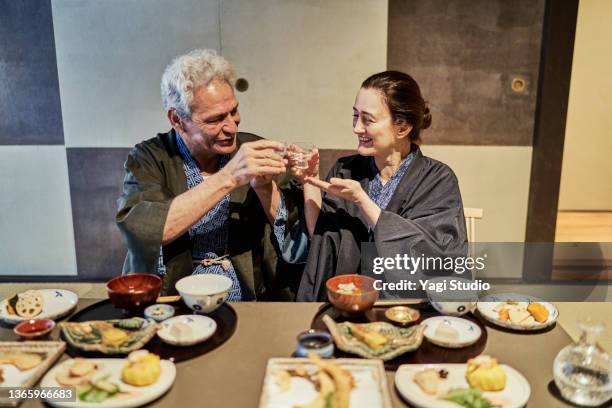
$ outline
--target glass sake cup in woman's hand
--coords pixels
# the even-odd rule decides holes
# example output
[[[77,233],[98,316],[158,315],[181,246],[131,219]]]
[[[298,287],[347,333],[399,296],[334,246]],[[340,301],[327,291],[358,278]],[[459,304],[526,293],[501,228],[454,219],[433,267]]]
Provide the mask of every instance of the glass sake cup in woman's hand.
[[[317,177],[319,170],[319,155],[318,150],[314,145],[303,142],[288,142],[286,145],[286,154],[291,170],[292,175],[303,181],[308,177]]]

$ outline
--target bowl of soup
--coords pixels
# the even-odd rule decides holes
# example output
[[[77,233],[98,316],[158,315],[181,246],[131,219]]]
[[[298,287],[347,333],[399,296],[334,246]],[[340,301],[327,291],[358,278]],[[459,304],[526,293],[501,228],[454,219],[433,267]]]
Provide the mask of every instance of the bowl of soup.
[[[334,307],[347,314],[359,314],[371,309],[378,298],[379,294],[374,285],[375,280],[367,276],[356,274],[349,274],[347,275],[339,275],[331,278],[326,282],[327,294],[329,300]]]
[[[106,287],[108,295],[112,304],[116,307],[125,310],[126,312],[135,314],[141,312],[148,306],[155,303],[161,291],[161,278],[156,275],[145,273],[136,273],[116,277],[107,282]]]

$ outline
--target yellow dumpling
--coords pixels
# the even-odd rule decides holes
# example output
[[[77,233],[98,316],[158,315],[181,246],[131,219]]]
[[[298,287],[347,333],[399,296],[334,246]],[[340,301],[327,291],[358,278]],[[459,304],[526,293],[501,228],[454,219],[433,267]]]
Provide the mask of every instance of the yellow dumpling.
[[[507,378],[505,373],[501,367],[497,364],[497,360],[488,356],[479,356],[475,358],[468,360],[466,378],[471,387],[477,388],[483,391],[500,391],[505,388]]]
[[[136,386],[145,386],[155,383],[161,374],[161,370],[160,357],[145,350],[139,350],[128,355],[128,361],[122,371],[122,379],[125,383]]]

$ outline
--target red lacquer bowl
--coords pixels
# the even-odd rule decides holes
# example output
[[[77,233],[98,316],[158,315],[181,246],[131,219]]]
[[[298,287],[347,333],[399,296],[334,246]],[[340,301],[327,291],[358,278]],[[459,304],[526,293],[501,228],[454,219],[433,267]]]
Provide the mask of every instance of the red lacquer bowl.
[[[355,274],[348,275],[339,275],[329,279],[326,283],[328,299],[337,309],[349,314],[360,314],[370,309],[374,304],[378,298],[379,293],[374,287],[375,280],[371,277]],[[351,294],[344,290],[339,289],[339,285],[349,285],[352,283],[356,289]]]
[[[106,287],[111,302],[115,307],[123,309],[131,313],[141,312],[145,308],[155,302],[160,293],[162,280],[157,276],[152,274],[142,273],[138,273],[115,277],[106,283]]]
[[[47,334],[52,331],[56,324],[53,320],[49,319],[32,319],[30,320],[22,321],[14,327],[14,332],[18,335],[24,338],[34,338],[43,336]]]

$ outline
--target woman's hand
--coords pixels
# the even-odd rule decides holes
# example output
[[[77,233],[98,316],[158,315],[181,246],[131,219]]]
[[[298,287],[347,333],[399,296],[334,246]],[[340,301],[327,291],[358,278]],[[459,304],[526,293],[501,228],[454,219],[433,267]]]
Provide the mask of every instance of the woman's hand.
[[[351,179],[331,178],[329,182],[326,182],[319,179],[309,178],[307,182],[339,198],[358,203],[363,201],[364,199],[369,198],[359,182]]]
[[[374,228],[382,211],[378,205],[372,201],[366,192],[362,188],[360,183],[351,179],[331,178],[328,183],[319,179],[308,178],[307,183],[317,187],[337,197],[356,203],[365,217],[370,227]]]

